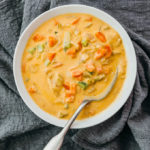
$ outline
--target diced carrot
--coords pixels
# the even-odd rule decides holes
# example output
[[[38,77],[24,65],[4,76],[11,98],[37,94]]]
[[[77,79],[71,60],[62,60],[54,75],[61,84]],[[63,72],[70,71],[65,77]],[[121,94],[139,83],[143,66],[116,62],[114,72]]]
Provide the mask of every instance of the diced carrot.
[[[72,94],[76,94],[76,83],[71,83],[70,86],[70,90]]]
[[[81,42],[82,41],[78,42],[79,48],[78,50],[81,50],[82,49],[82,45]]]
[[[73,71],[72,72],[72,77],[77,77],[82,76],[83,72],[79,70],[75,70]]]
[[[36,92],[35,88],[31,87],[30,87],[28,91],[30,91],[28,92],[32,94]]]
[[[56,20],[54,20],[54,24],[55,26],[59,24],[60,23]]]
[[[54,37],[50,36],[49,39],[49,46],[52,47],[57,43],[57,41]]]
[[[98,73],[102,73],[103,71],[102,65],[100,65],[96,67],[97,74]]]
[[[65,52],[69,55],[75,55],[76,53],[76,49],[74,48],[72,48],[66,51],[68,52]]]
[[[48,53],[48,58],[50,62],[53,60],[56,54],[57,53]]]
[[[90,61],[86,63],[86,69],[90,72],[91,72],[95,71],[95,67],[93,61]]]
[[[74,94],[70,92],[72,91],[66,91],[65,93],[65,97],[70,97],[74,95]]]
[[[91,17],[87,17],[89,18],[85,19],[85,21],[92,21],[94,19]]]
[[[104,57],[107,52],[108,51],[104,48],[100,48],[102,49],[97,50],[97,52],[96,52],[94,57],[95,59],[99,59],[103,57],[103,55]]]
[[[72,58],[74,58],[76,57],[76,54],[72,55],[71,54]]]
[[[79,22],[80,18],[75,19],[72,23],[72,25],[77,24]]]
[[[73,93],[69,90],[67,91],[65,91],[65,98],[66,96],[65,102],[69,102],[67,103],[73,102],[75,98],[75,94]]]
[[[65,89],[69,90],[70,88],[70,82],[66,81],[65,81],[63,86],[64,86]]]
[[[26,65],[24,64],[23,63],[21,69],[24,74],[26,70]]]
[[[38,34],[34,35],[33,39],[35,41],[33,42],[38,42],[44,40],[46,38],[44,36]]]
[[[98,32],[94,35],[102,42],[106,42],[106,38],[104,34],[102,32]]]
[[[64,83],[64,86],[67,91],[65,93],[65,97],[67,97],[74,96],[76,93],[76,83],[71,83],[67,81]]]
[[[102,56],[100,48],[99,50],[97,50],[94,56],[94,57],[96,60],[101,58]]]
[[[61,47],[59,48],[58,49],[59,52],[63,50],[63,48]]]
[[[107,58],[111,56],[112,52],[112,50],[109,45],[105,45],[104,47],[107,51],[106,55],[104,56]]]
[[[78,81],[82,81],[83,77],[84,76],[78,76],[80,77],[76,77],[76,78]]]

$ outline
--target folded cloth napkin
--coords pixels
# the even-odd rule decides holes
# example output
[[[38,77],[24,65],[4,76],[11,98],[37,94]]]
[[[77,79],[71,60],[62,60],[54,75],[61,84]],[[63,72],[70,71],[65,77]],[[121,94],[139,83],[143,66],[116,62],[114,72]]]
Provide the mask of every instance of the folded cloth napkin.
[[[30,22],[37,16],[47,10],[60,5],[76,3],[84,4],[102,9],[114,17],[124,26],[132,40],[136,53],[138,65],[138,69],[135,86],[128,100],[122,109],[111,118],[103,123],[90,128],[78,130],[70,130],[65,139],[62,150],[117,150],[150,150],[150,42],[150,21],[149,17],[150,13],[150,1],[144,0],[99,0],[48,0],[1,0],[0,3],[0,150],[41,150],[52,136],[58,133],[61,129],[43,121],[36,116],[29,110],[20,97],[15,85],[13,76],[12,65],[14,50],[18,39],[21,33]]]

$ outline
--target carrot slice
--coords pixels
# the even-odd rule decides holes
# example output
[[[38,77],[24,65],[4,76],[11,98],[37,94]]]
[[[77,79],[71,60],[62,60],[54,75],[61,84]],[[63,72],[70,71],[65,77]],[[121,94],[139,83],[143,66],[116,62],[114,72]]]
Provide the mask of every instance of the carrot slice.
[[[67,81],[65,81],[63,86],[64,86],[65,89],[69,90],[70,88],[70,83]]]
[[[30,91],[28,92],[32,94],[36,92],[36,90],[32,87],[30,87],[28,91]]]
[[[86,21],[92,21],[93,19],[94,18],[90,17],[86,19],[84,20]]]
[[[26,65],[24,64],[23,63],[21,69],[24,74],[26,70]]]
[[[66,52],[68,55],[72,55],[75,54],[75,49],[71,49]]]
[[[69,97],[72,96],[76,94],[76,83],[71,83],[67,81],[64,83],[64,85],[65,89],[69,91],[66,91],[65,95],[67,96],[65,97]]]
[[[70,49],[66,52],[68,55],[75,55],[76,53],[76,49],[74,48],[72,48]]]
[[[75,19],[72,23],[72,25],[77,24],[79,22],[80,18]]]
[[[66,91],[65,93],[65,97],[70,97],[74,95],[70,92],[70,91]]]
[[[66,96],[65,102],[70,103],[74,101],[75,97],[75,95],[70,91],[66,91],[65,94],[65,98]]]
[[[71,83],[70,88],[70,90],[72,94],[76,94],[76,83]]]
[[[56,20],[54,20],[54,24],[55,26],[59,24],[60,23]]]
[[[112,50],[109,45],[105,45],[104,47],[107,51],[106,55],[104,56],[107,58],[111,56],[112,52]]]
[[[83,72],[79,70],[74,70],[76,71],[72,71],[72,77],[77,77],[82,76]]]
[[[49,39],[49,46],[52,47],[57,43],[57,41],[54,37],[50,36]]]
[[[78,76],[80,77],[76,77],[76,78],[78,81],[82,81],[83,77],[84,76]]]
[[[97,50],[97,52],[96,52],[94,57],[95,59],[99,59],[103,57],[103,55],[104,57],[107,52],[108,51],[104,48],[100,48],[102,49]]]
[[[45,37],[41,35],[37,34],[36,35],[35,34],[33,38],[34,42],[39,42],[45,39]]]
[[[57,53],[48,53],[48,58],[50,62],[53,60],[56,54]]]
[[[98,32],[94,35],[102,42],[106,42],[106,38],[104,34],[102,32]]]
[[[90,72],[91,72],[95,71],[95,67],[93,62],[91,61],[89,61],[86,65],[86,69]]]
[[[78,42],[79,48],[78,50],[81,50],[82,49],[82,45],[81,42],[82,41]]]

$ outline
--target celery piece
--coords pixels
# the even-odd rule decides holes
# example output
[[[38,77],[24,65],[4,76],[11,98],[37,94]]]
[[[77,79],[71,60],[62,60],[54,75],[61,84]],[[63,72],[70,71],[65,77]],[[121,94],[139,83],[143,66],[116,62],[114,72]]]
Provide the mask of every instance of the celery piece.
[[[85,82],[83,82],[79,81],[78,84],[84,91],[88,86],[89,85]]]
[[[64,51],[65,51],[69,48],[71,47],[71,37],[70,32],[65,32],[64,37],[64,45],[63,43]]]
[[[88,84],[89,85],[91,85],[95,83],[96,81],[95,80],[91,78],[87,78],[87,80],[86,78],[84,82]]]
[[[66,50],[69,49],[71,47],[71,43],[69,42],[64,42],[64,51],[68,51]]]
[[[56,87],[61,87],[62,86],[64,81],[63,77],[59,74],[56,74],[55,79],[56,83],[55,81]]]
[[[57,34],[59,32],[56,31],[53,33]]]
[[[48,66],[50,63],[49,59],[46,59],[45,64],[44,62],[45,66]]]
[[[95,73],[93,72],[88,72],[92,75]]]
[[[64,106],[65,109],[68,109],[69,107],[68,103],[67,105],[66,103]]]
[[[43,52],[44,48],[44,44],[40,45],[38,45],[37,48],[38,52]]]
[[[25,81],[27,82],[31,79],[28,78],[26,78]]]
[[[62,26],[59,22],[58,27],[60,30],[62,27]]]
[[[93,74],[90,73],[92,72],[84,71],[83,74],[84,77],[89,77],[87,78],[92,77]]]
[[[34,53],[36,49],[37,48],[32,48],[28,49],[28,51],[30,54],[34,54]]]
[[[53,81],[52,88],[54,92],[54,94],[58,96],[60,92],[63,87],[64,80],[62,76],[58,73],[55,73],[54,77],[53,75]]]
[[[88,45],[88,41],[86,40],[82,40],[81,42],[83,47],[89,46]]]
[[[105,78],[105,74],[101,74],[101,75],[95,77],[94,80],[96,82],[101,80]]]
[[[49,45],[48,44],[47,40],[44,44],[44,49],[45,47],[45,46]]]
[[[68,48],[64,46],[64,52],[66,52]]]

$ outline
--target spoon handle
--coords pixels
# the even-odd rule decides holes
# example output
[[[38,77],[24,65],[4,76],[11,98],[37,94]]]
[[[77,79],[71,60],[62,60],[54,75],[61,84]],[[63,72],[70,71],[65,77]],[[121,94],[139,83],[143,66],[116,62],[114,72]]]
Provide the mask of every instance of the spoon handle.
[[[69,121],[67,122],[65,126],[61,131],[61,132],[52,138],[48,143],[43,150],[60,150],[61,147],[64,139],[64,135],[65,136],[67,132],[70,128],[74,121],[77,117],[80,112],[89,101],[88,100],[84,100],[80,105]]]

